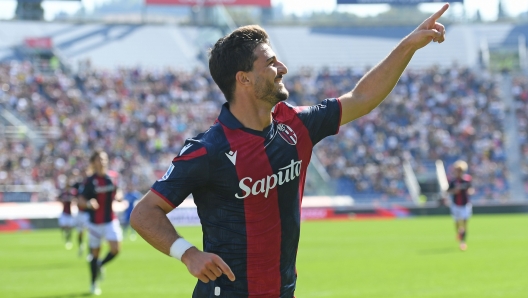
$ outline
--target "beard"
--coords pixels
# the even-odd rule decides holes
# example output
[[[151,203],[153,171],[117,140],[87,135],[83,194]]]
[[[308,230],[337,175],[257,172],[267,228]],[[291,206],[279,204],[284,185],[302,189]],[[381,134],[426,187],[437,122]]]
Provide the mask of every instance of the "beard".
[[[289,93],[284,85],[276,86],[274,82],[270,82],[259,78],[256,82],[255,95],[258,99],[272,104],[273,106],[282,101],[285,101],[289,97]]]

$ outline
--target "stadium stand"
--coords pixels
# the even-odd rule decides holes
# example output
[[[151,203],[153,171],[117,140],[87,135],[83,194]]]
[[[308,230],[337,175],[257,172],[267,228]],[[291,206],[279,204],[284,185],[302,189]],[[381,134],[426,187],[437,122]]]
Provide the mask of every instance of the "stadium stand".
[[[513,93],[516,104],[516,114],[518,122],[518,128],[521,147],[522,157],[523,157],[522,164],[522,168],[521,168],[525,189],[528,190],[528,78],[524,76],[519,76],[514,79]]]
[[[350,194],[356,199],[366,195],[370,197],[400,197],[406,194],[402,170],[402,160],[406,158],[412,160],[415,170],[419,173],[437,159],[443,160],[446,165],[450,165],[458,158],[469,160],[475,177],[474,184],[477,190],[476,197],[487,197],[492,200],[492,194],[503,195],[507,189],[505,175],[502,129],[502,105],[498,96],[496,78],[488,73],[480,74],[465,68],[452,67],[447,69],[432,68],[424,70],[412,70],[406,72],[388,100],[370,114],[358,120],[354,124],[343,127],[336,139],[325,139],[316,149],[317,155],[332,177],[338,180],[338,194]],[[328,71],[317,73],[308,71],[291,78],[291,100],[299,104],[313,104],[320,98],[337,96],[349,90],[361,76],[352,74],[350,70]]]
[[[0,185],[40,185],[47,190],[40,199],[45,199],[65,185],[68,176],[74,168],[85,169],[89,152],[94,148],[102,148],[110,153],[110,167],[121,173],[123,185],[130,183],[146,188],[164,171],[185,140],[207,129],[216,119],[219,106],[224,102],[223,96],[208,74],[202,71],[148,70],[137,68],[115,68],[111,70],[100,70],[85,62],[76,73],[68,74],[59,70],[52,74],[37,74],[30,62],[13,62],[0,65],[0,106],[26,123],[26,130],[39,134],[44,142],[39,143],[27,137],[28,133],[11,134],[0,147]],[[332,180],[336,195],[351,195],[358,203],[377,201],[401,202],[410,200],[404,181],[402,167],[403,160],[409,160],[418,174],[426,170],[437,159],[441,159],[449,167],[458,157],[469,161],[477,192],[475,199],[501,199],[507,190],[502,124],[503,108],[498,96],[496,77],[484,71],[473,71],[468,68],[453,66],[448,68],[411,69],[405,73],[388,100],[370,114],[342,128],[338,136],[324,140],[316,147],[315,154]],[[326,69],[317,71],[308,68],[286,76],[286,83],[291,94],[290,101],[297,105],[314,104],[325,98],[337,96],[351,90],[363,73],[350,68]],[[520,107],[526,109],[526,79],[522,78],[518,95]],[[307,194],[314,190],[314,185],[307,185]],[[525,132],[524,144],[527,149]]]
[[[111,154],[111,167],[122,174],[121,184],[135,183],[145,190],[163,172],[184,141],[209,127],[214,121],[224,98],[205,69],[207,47],[222,34],[220,29],[211,27],[140,24],[125,24],[5,21],[1,25],[0,56],[0,135],[5,141],[0,143],[0,200],[10,201],[7,189],[23,185],[29,195],[17,196],[17,200],[50,200],[65,183],[73,168],[85,169],[87,154],[92,148],[101,147]],[[388,100],[371,114],[342,129],[338,136],[320,142],[315,151],[317,165],[310,169],[306,187],[306,194],[350,195],[358,202],[386,201],[401,202],[410,200],[403,176],[402,163],[409,160],[418,177],[432,171],[436,159],[444,160],[449,175],[449,166],[458,158],[468,159],[477,191],[474,199],[502,200],[506,197],[508,186],[504,143],[505,133],[503,104],[499,97],[498,74],[481,70],[483,49],[515,49],[519,34],[528,35],[528,26],[505,23],[481,24],[454,24],[447,27],[449,38],[438,53],[433,45],[418,53]],[[379,61],[412,27],[396,27],[320,28],[270,25],[266,27],[278,56],[291,69],[285,80],[291,94],[290,101],[297,105],[314,104],[324,98],[337,96],[352,89],[366,69]],[[524,161],[523,177],[528,189],[527,80],[522,76],[515,78],[514,88]],[[49,41],[49,53],[29,45]],[[320,187],[322,179],[328,187]],[[44,55],[44,61],[34,55]]]

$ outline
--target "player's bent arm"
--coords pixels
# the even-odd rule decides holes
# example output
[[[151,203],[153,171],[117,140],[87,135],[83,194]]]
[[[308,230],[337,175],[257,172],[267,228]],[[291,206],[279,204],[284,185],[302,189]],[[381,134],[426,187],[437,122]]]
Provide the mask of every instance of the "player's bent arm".
[[[120,202],[121,201],[123,200],[124,194],[123,196],[123,192],[119,187],[116,191],[115,198],[115,200]]]
[[[131,213],[130,224],[148,243],[161,252],[170,256],[170,247],[179,236],[174,228],[166,216],[166,214],[174,208],[156,194],[150,191],[138,202]]]
[[[352,91],[345,94],[340,97],[342,112],[341,125],[345,124],[367,114],[380,104],[388,95],[393,89],[415,52],[428,44],[432,41],[440,43],[444,41],[445,33],[445,29],[443,25],[436,22],[448,8],[450,4],[445,4],[442,8],[426,20],[400,42],[394,50],[383,60],[366,74],[363,77]]]
[[[468,195],[474,195],[475,193],[475,189],[472,187],[468,188],[468,192],[467,190]]]
[[[171,247],[179,237],[181,238],[166,216],[173,208],[163,199],[154,192],[149,191],[138,203],[133,210],[130,219],[130,224],[148,243],[161,252],[170,255]],[[230,280],[234,281],[235,277],[228,265],[217,255],[200,251],[195,247],[191,247],[182,254],[181,259],[191,274],[206,283],[210,280],[215,280],[225,273]]]
[[[96,199],[94,198],[89,199],[89,200],[82,195],[79,195],[78,198],[78,206],[83,207],[81,208],[91,209],[95,210],[99,208],[99,205]]]

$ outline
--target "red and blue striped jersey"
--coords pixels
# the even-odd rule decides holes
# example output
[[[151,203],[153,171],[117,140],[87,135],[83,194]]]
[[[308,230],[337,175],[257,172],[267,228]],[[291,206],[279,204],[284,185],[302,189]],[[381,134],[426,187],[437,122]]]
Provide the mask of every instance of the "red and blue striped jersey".
[[[220,288],[220,297],[293,297],[295,289],[297,276],[295,264],[300,233],[301,205],[306,172],[311,157],[313,146],[325,137],[338,133],[341,117],[341,108],[339,99],[326,99],[321,104],[305,107],[295,107],[283,102],[276,105],[272,115],[272,124],[263,131],[257,131],[246,128],[231,114],[227,102],[223,107],[218,119],[210,129],[192,139],[188,139],[178,156],[174,159],[165,175],[152,186],[152,191],[162,197],[173,207],[177,207],[192,192],[202,226],[204,251],[217,254],[229,265],[236,277],[236,281],[232,282],[224,275],[215,281],[205,283],[198,281],[192,297],[214,297],[215,287]]]
[[[71,215],[71,204],[73,196],[71,192],[67,187],[66,189],[61,192],[58,197],[58,200],[62,203],[63,207],[63,209],[62,213]]]
[[[453,194],[452,199],[454,204],[460,206],[464,206],[469,203],[469,198],[468,191],[471,187],[471,181],[472,179],[470,175],[464,175],[462,178],[454,179],[449,183],[449,190],[454,190],[452,189],[458,188],[459,189],[458,193]]]
[[[71,190],[72,195],[76,198],[80,195],[80,191],[82,184],[82,182],[77,182],[72,185]],[[80,206],[81,205],[77,204],[78,211],[83,212],[88,212],[88,209],[85,208]]]
[[[90,210],[89,214],[91,223],[98,224],[108,223],[116,218],[112,208],[112,204],[115,198],[117,188],[111,177],[107,175],[102,176],[95,174],[86,179],[79,191],[84,198],[88,200],[95,198],[99,204],[99,208],[95,210]]]

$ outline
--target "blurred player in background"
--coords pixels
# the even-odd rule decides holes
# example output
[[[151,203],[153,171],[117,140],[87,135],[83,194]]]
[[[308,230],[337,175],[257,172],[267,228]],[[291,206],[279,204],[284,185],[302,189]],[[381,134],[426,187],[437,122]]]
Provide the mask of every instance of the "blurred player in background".
[[[142,193],[136,190],[132,184],[128,184],[126,187],[126,191],[124,195],[124,200],[129,203],[127,209],[123,212],[122,223],[124,235],[128,234],[130,240],[135,241],[137,236],[134,230],[130,226],[130,217],[135,205],[142,197]]]
[[[450,7],[446,4],[400,42],[390,54],[362,78],[354,89],[338,98],[326,99],[318,105],[303,107],[294,107],[283,102],[290,96],[282,81],[288,70],[271,49],[268,34],[258,26],[241,27],[217,41],[211,51],[209,66],[213,78],[227,99],[215,124],[206,132],[188,140],[163,177],[154,184],[151,189],[132,211],[131,224],[142,237],[158,250],[183,262],[190,273],[199,279],[193,293],[194,298],[215,297],[270,297],[293,298],[296,285],[296,260],[300,231],[300,210],[306,173],[314,145],[324,138],[337,133],[340,126],[369,113],[384,100],[394,87],[415,52],[431,42],[444,42],[445,27],[435,21]],[[204,251],[199,250],[180,236],[165,215],[178,206],[192,192],[202,225]]]
[[[469,167],[465,161],[458,160],[454,165],[454,170],[455,178],[450,181],[448,192],[452,194],[451,211],[455,224],[458,239],[460,243],[459,246],[463,252],[467,249],[466,239],[467,233],[467,222],[472,214],[472,206],[468,196],[473,194],[474,190],[471,186],[471,176],[465,173]]]
[[[87,209],[79,203],[80,188],[85,178],[81,175],[81,171],[75,168],[72,172],[72,179],[73,183],[72,188],[72,195],[74,196],[77,203],[78,211],[75,221],[78,234],[77,236],[78,246],[78,256],[81,257],[84,253],[84,232],[87,228],[89,220],[89,214],[90,210]]]
[[[58,200],[63,204],[63,210],[58,220],[59,226],[61,229],[65,242],[65,248],[68,250],[72,249],[72,244],[71,240],[72,230],[75,225],[75,220],[72,214],[71,208],[72,202],[74,198],[73,189],[68,183],[58,196]]]
[[[102,294],[98,284],[98,277],[100,280],[102,267],[113,259],[120,252],[120,243],[122,240],[122,230],[112,208],[112,204],[115,199],[119,199],[116,185],[114,181],[108,174],[108,155],[103,151],[96,151],[90,158],[90,164],[93,174],[85,180],[81,188],[80,197],[80,205],[91,210],[90,215],[90,221],[88,225],[90,251],[92,258],[90,261],[91,279],[91,293],[97,295]],[[99,260],[99,255],[101,244],[104,237],[109,243],[110,249],[104,260]]]

